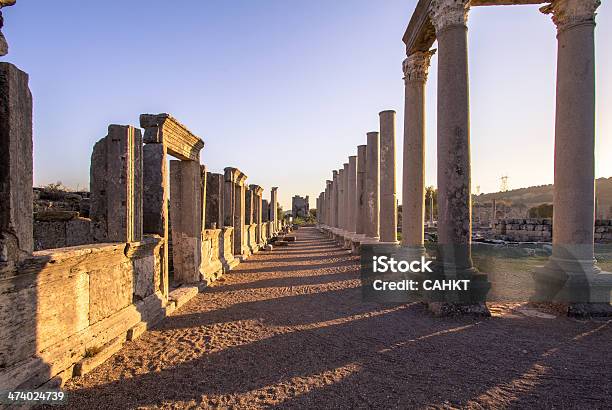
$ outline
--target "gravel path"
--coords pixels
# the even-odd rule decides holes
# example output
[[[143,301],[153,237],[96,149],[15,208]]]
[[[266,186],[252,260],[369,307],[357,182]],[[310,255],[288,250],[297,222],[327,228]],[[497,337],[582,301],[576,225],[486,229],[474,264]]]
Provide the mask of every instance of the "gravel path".
[[[385,306],[361,302],[358,259],[337,248],[312,227],[297,230],[297,243],[253,256],[211,287],[86,376],[71,380],[67,386],[71,408],[93,409],[154,408],[198,408],[202,407],[247,408],[274,406],[278,408],[406,408],[418,407],[469,408],[597,408],[612,407],[612,322],[581,322],[565,318],[548,319],[528,316],[500,307],[496,307],[497,316],[489,319],[434,318],[419,304]]]

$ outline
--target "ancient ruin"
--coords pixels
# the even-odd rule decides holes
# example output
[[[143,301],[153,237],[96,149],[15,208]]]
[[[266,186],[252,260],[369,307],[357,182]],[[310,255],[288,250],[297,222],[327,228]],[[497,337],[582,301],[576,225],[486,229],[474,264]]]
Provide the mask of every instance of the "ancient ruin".
[[[331,407],[415,407],[425,402],[418,388],[394,402],[391,394],[426,380],[429,389],[439,388],[440,368],[452,375],[451,394],[442,390],[439,397],[461,395],[456,401],[427,401],[429,407],[536,407],[548,388],[561,395],[578,376],[596,368],[593,377],[606,384],[605,330],[606,324],[563,321],[557,328],[546,321],[551,313],[488,302],[495,283],[488,271],[476,269],[473,258],[473,224],[487,229],[493,241],[551,242],[550,258],[533,275],[537,301],[568,307],[562,314],[583,317],[611,315],[612,274],[601,270],[595,262],[595,242],[612,242],[612,221],[595,219],[595,73],[594,26],[599,0],[419,0],[403,38],[407,56],[402,63],[404,92],[402,219],[398,220],[396,160],[396,111],[385,110],[378,113],[378,130],[366,132],[362,142],[329,175],[311,210],[308,196],[293,195],[291,211],[282,212],[278,187],[258,186],[256,174],[230,166],[216,172],[202,163],[205,141],[169,113],[141,114],[138,124],[112,124],[91,149],[89,192],[51,193],[33,186],[33,103],[28,74],[9,62],[0,62],[0,348],[0,390],[55,390],[69,386],[76,408],[94,408],[95,399],[106,400],[103,407],[151,407],[179,403],[177,407],[254,407],[268,405],[321,406],[318,394],[328,399]],[[471,6],[541,4],[557,28],[558,47],[553,218],[529,217],[527,207],[494,202],[472,205],[469,80],[467,41],[468,17]],[[368,262],[359,257],[379,248],[421,262],[431,257],[433,272],[421,274],[421,279],[464,280],[473,284],[467,296],[377,305],[365,300],[357,283]],[[425,221],[425,90],[433,53],[438,55],[437,156],[437,241],[424,240],[434,222],[433,193],[429,207],[431,220]],[[448,322],[427,312],[426,308],[440,316],[462,314],[505,317],[506,322],[478,321]],[[606,389],[583,390],[568,406],[574,407],[583,400],[608,400]],[[508,374],[489,364],[485,373],[475,364],[495,361],[518,363]],[[316,215],[316,226],[293,227],[290,220]],[[540,320],[514,328],[503,326],[520,320],[519,314]],[[169,393],[161,399],[140,390],[144,387]],[[0,31],[0,55],[7,55],[8,44]],[[570,351],[589,365],[579,365],[567,360]],[[594,334],[599,352],[583,342]],[[101,365],[99,379],[83,377]],[[235,164],[234,151],[227,151],[226,163]],[[531,402],[519,395],[537,389]],[[15,4],[15,0],[0,0],[0,9]],[[368,394],[354,394],[356,385]],[[510,340],[516,328],[521,337]],[[592,379],[581,380],[592,389]]]

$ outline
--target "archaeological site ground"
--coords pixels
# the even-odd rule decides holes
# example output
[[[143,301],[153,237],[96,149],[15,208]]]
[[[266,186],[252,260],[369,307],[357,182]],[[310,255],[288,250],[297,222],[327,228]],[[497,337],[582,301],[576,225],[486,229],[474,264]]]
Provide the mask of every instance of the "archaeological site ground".
[[[583,409],[612,408],[612,180],[596,172],[599,134],[596,44],[612,40],[598,36],[597,15],[610,4],[596,0],[404,0],[410,14],[393,40],[404,58],[394,62],[404,106],[372,110],[375,131],[364,130],[357,141],[330,135],[326,146],[282,133],[282,118],[294,106],[269,107],[280,118],[263,132],[279,132],[278,141],[269,145],[250,135],[240,144],[222,136],[207,136],[199,125],[185,119],[175,103],[190,91],[176,87],[154,112],[143,110],[126,122],[107,118],[108,106],[131,103],[125,79],[116,77],[126,100],[90,107],[106,129],[79,156],[87,159],[76,179],[86,181],[85,187],[69,187],[37,172],[36,161],[47,160],[79,143],[77,137],[63,136],[55,142],[57,151],[42,153],[34,148],[53,137],[42,131],[35,77],[13,61],[12,14],[26,0],[0,0],[0,138],[0,408],[138,409],[145,408],[259,408],[316,409],[353,408]],[[511,189],[504,174],[499,192],[480,193],[474,182],[471,126],[470,91],[469,17],[475,9],[527,8],[544,15],[556,34],[555,84],[551,184]],[[164,80],[150,81],[146,68],[162,67],[178,55],[149,40],[130,61],[99,60],[101,71],[137,65],[143,78],[126,76],[153,89],[163,87]],[[436,185],[427,185],[428,117],[435,115]],[[211,75],[212,70],[189,63],[186,58],[181,73],[171,72],[169,78]],[[243,66],[227,75],[257,76],[257,63],[246,59]],[[435,113],[426,104],[428,83],[436,76]],[[130,12],[123,17],[133,35],[152,21],[132,21]],[[47,42],[49,48],[64,46],[47,33],[30,41]],[[230,117],[248,129],[253,126],[236,111]],[[328,151],[338,152],[336,167],[324,162]],[[165,6],[190,14],[187,1]],[[261,45],[262,60],[280,41]],[[266,155],[253,155],[255,145],[265,145]],[[105,85],[82,84],[84,94]],[[308,170],[292,166],[308,157]],[[231,0],[222,9],[247,5]],[[104,45],[89,42],[82,53]],[[207,95],[223,105],[225,95]],[[44,56],[44,65],[62,64]],[[58,90],[57,104],[67,104]],[[304,127],[313,118],[304,113]],[[327,73],[330,85],[337,73]]]

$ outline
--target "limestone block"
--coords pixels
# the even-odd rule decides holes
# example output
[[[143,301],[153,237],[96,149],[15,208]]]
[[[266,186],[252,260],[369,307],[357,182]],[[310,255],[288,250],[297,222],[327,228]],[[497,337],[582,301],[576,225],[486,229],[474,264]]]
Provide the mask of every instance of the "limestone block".
[[[28,75],[9,63],[1,62],[0,67],[0,225],[0,263],[9,262],[10,267],[21,258],[26,257],[33,251],[33,236],[32,217],[33,213],[32,134],[32,98],[28,85]]]
[[[164,144],[171,155],[182,160],[189,160],[199,162],[200,151],[204,146],[204,142],[197,136],[192,133],[181,123],[169,114],[163,113],[161,114],[142,114],[140,117],[140,126],[145,129],[144,142],[148,144],[151,143],[159,143]]]
[[[115,313],[128,305],[132,302],[133,282],[133,273],[129,261],[125,261],[118,265],[90,272],[90,321],[92,324]]]
[[[169,300],[174,301],[176,305],[176,310],[182,306],[194,297],[199,293],[199,288],[196,286],[182,286],[172,291],[169,295]]]
[[[208,229],[221,229],[223,226],[223,199],[224,175],[215,173],[207,172],[206,199],[206,212],[205,227]]]
[[[205,229],[202,234],[202,246],[200,272],[201,277],[202,275],[202,280],[209,281],[213,281],[222,273],[221,252],[221,240],[220,236],[222,231],[219,229],[211,230],[213,229]]]
[[[94,369],[120,350],[126,342],[126,335],[121,335],[99,348],[95,350],[91,350],[92,353],[87,352],[88,356],[76,364],[74,368],[74,376],[82,376]]]
[[[167,162],[166,147],[162,144],[145,144],[143,147],[143,232],[165,236],[167,235],[168,225],[168,193],[166,188],[167,174]]]
[[[92,229],[95,242],[125,242],[140,241],[142,237],[142,138],[140,130],[130,126],[110,125],[108,129],[108,135],[96,143],[92,155],[90,185],[92,202],[91,209]]]

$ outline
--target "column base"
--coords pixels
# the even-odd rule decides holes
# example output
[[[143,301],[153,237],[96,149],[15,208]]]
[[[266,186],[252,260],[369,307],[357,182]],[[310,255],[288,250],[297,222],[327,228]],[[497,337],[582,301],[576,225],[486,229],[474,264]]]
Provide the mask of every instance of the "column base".
[[[564,259],[552,256],[546,265],[536,270],[533,275],[535,283],[535,294],[532,300],[538,302],[548,302],[576,304],[576,312],[583,310],[582,305],[597,304],[609,305],[611,301],[612,289],[612,273],[602,271],[595,265],[593,260],[578,260]]]
[[[455,304],[459,306],[471,306],[482,305],[487,309],[485,304],[487,295],[491,288],[491,284],[486,273],[480,272],[474,267],[458,267],[453,264],[437,262],[432,264],[433,273],[420,275],[425,279],[436,280],[469,280],[469,287],[467,291],[432,290],[425,292],[425,296],[429,303],[434,302],[448,303]],[[475,307],[476,312],[480,309]]]

